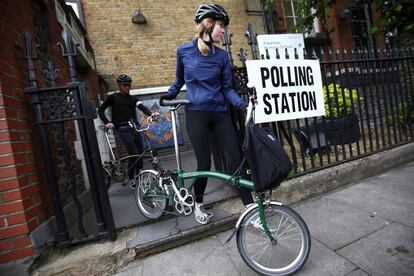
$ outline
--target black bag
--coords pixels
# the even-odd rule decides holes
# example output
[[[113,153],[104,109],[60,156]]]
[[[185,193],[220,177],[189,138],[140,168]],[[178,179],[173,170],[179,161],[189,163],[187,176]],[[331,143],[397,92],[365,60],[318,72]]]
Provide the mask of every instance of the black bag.
[[[292,166],[290,159],[283,147],[273,133],[271,129],[267,128],[262,128],[251,123],[246,128],[246,132],[243,144],[243,150],[252,175],[252,180],[254,184],[256,192],[262,192],[279,186],[284,179],[288,176],[291,170]]]

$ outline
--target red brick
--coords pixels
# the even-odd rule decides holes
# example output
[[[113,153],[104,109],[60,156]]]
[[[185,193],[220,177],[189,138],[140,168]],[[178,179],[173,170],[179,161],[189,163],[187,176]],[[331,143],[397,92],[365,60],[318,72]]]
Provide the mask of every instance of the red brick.
[[[14,249],[19,248],[26,247],[31,245],[31,241],[29,237],[27,236],[21,236],[11,240],[12,248]]]
[[[6,217],[7,222],[8,226],[25,223],[26,221],[27,220],[25,215],[22,211],[21,213],[13,214]]]
[[[9,75],[4,73],[0,72],[0,75],[2,79],[2,83],[4,83],[10,86],[18,88],[23,89],[27,86],[27,81]]]
[[[11,136],[9,131],[1,131],[0,134],[0,142],[6,141],[10,141],[11,140]]]
[[[0,207],[0,215],[4,215],[13,213],[20,212],[24,210],[23,204],[20,200],[19,202],[5,203],[1,204]]]
[[[7,105],[6,106],[18,109],[24,109],[29,108],[29,104],[26,102],[15,98],[9,97],[5,95],[3,95],[3,105]],[[2,104],[1,102],[0,100],[0,104]]]
[[[19,190],[13,190],[15,191],[10,191],[1,193],[1,195],[3,199],[4,202],[10,202],[18,200],[21,200],[22,198],[21,194]]]
[[[24,121],[13,119],[8,119],[7,122],[8,129],[13,130],[30,130],[31,126],[28,121]]]
[[[0,151],[2,154],[11,153],[13,152],[12,147],[10,143],[0,143]],[[0,180],[1,178],[1,173],[0,175]]]
[[[33,201],[32,197],[27,197],[22,200],[23,201],[23,205],[25,210],[29,208],[30,208],[35,205],[34,203],[34,199]]]
[[[0,108],[0,118],[5,118],[6,116],[6,109],[4,108]]]
[[[17,165],[16,167],[16,171],[18,175],[24,175],[28,173],[35,172],[36,172],[36,168],[37,169],[34,163],[24,163],[26,164]]]
[[[22,235],[28,233],[28,228],[26,224],[22,224],[16,226],[0,229],[0,239],[4,239],[8,238]]]
[[[29,220],[39,215],[46,210],[46,205],[43,203],[41,203],[27,210],[25,210],[25,216],[27,220]]]
[[[15,189],[19,187],[19,181],[23,178],[17,179],[18,178],[8,179],[2,179],[2,177],[0,177],[0,191],[5,191]]]
[[[28,231],[30,232],[36,229],[39,225],[38,220],[36,219],[34,219],[30,221],[27,226],[28,226]]]
[[[13,155],[11,154],[9,155],[0,156],[0,166],[14,165],[15,164],[15,160]]]
[[[25,197],[31,195],[40,191],[40,185],[36,184],[32,184],[34,185],[27,186],[22,189],[21,188],[21,193],[22,197]]]
[[[10,250],[10,245],[8,240],[4,241],[0,241],[0,252],[4,252]]]
[[[14,151],[14,153],[33,151],[33,146],[31,142],[17,142],[12,144],[12,147]]]
[[[0,178],[8,178],[13,177],[17,175],[16,169],[13,165],[12,167],[0,167]]]
[[[0,254],[0,263],[6,263],[11,261],[20,259],[34,255],[33,254],[33,250],[30,246],[29,248],[17,249],[19,250],[12,251],[2,254]]]
[[[6,226],[5,222],[5,218],[1,217],[0,218],[0,228],[2,228]]]

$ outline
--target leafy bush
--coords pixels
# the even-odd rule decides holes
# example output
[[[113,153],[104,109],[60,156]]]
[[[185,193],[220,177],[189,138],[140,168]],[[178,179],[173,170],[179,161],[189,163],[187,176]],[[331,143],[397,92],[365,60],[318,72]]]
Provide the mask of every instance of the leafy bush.
[[[347,115],[352,114],[352,104],[356,104],[359,100],[360,102],[363,98],[358,96],[358,93],[356,89],[350,90],[346,88],[342,88],[339,84],[334,84],[332,83],[328,85],[328,90],[326,86],[323,86],[323,90],[325,106],[326,117],[333,118],[338,118]]]
[[[388,125],[390,125],[390,126],[399,124],[403,125],[410,122],[414,122],[414,112],[411,110],[409,110],[409,105],[404,101],[405,102],[401,102],[393,109],[394,119],[392,115],[388,115]],[[410,112],[410,114],[407,113]]]

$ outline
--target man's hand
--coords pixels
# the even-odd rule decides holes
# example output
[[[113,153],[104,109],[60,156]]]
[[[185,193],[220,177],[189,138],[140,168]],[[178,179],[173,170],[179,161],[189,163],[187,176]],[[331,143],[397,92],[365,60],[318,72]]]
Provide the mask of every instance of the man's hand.
[[[109,129],[113,129],[115,127],[113,123],[108,123],[104,126]]]
[[[151,117],[155,119],[159,117],[160,115],[160,113],[158,112],[153,112],[151,115]]]

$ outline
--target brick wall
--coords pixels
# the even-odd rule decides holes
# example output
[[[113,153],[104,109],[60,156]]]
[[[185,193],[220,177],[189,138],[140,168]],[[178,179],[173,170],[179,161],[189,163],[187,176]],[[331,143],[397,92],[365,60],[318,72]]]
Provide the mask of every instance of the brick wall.
[[[162,0],[158,1],[140,0],[141,11],[147,19],[147,25],[136,25],[131,22],[131,16],[137,9],[137,1],[122,0],[114,2],[109,2],[105,0],[96,0],[94,1],[82,1],[83,5],[86,24],[92,46],[94,48],[98,74],[102,75],[109,85],[109,92],[117,89],[115,81],[116,75],[123,73],[131,75],[134,80],[133,88],[137,88],[161,86],[167,86],[171,84],[175,76],[176,47],[183,43],[190,41],[194,36],[194,29],[195,25],[193,18],[196,9],[201,2],[194,0],[182,0],[178,1]],[[231,21],[229,27],[230,33],[233,33],[233,48],[235,62],[239,64],[236,53],[243,46],[250,54],[250,49],[244,36],[247,28],[247,23],[253,18],[245,14],[243,0],[223,0],[221,1],[214,1],[224,6],[230,15]],[[259,24],[254,27],[259,31],[264,28]]]
[[[0,252],[0,264],[16,259],[32,255],[33,251],[28,235],[38,224],[38,216],[44,211],[41,205],[41,184],[36,173],[34,150],[31,140],[32,126],[28,120],[28,111],[30,107],[27,96],[23,92],[27,79],[26,65],[21,58],[21,53],[14,48],[14,42],[21,41],[20,34],[16,29],[31,31],[33,28],[31,20],[24,20],[30,17],[30,1],[0,1],[1,20],[0,36],[2,37],[0,47]]]
[[[38,56],[42,59],[42,53],[53,60],[55,67],[61,69],[59,83],[68,82],[67,61],[62,56],[60,48],[56,47],[56,42],[61,41],[61,35],[62,29],[55,18],[54,1],[23,0],[19,1],[3,0],[0,4],[0,133],[0,264],[34,255],[34,250],[29,234],[53,215],[39,145],[39,141],[33,121],[33,114],[29,96],[23,91],[27,84],[27,65],[20,50],[15,47],[15,42],[24,47],[21,36],[23,30],[31,33],[33,37],[33,44],[40,43],[41,51]],[[90,87],[90,97],[94,99],[99,88],[96,73],[91,70],[84,70],[83,77]],[[36,64],[39,88],[44,85],[41,74],[44,64],[43,59]],[[46,39],[38,36],[37,30],[46,28]]]

